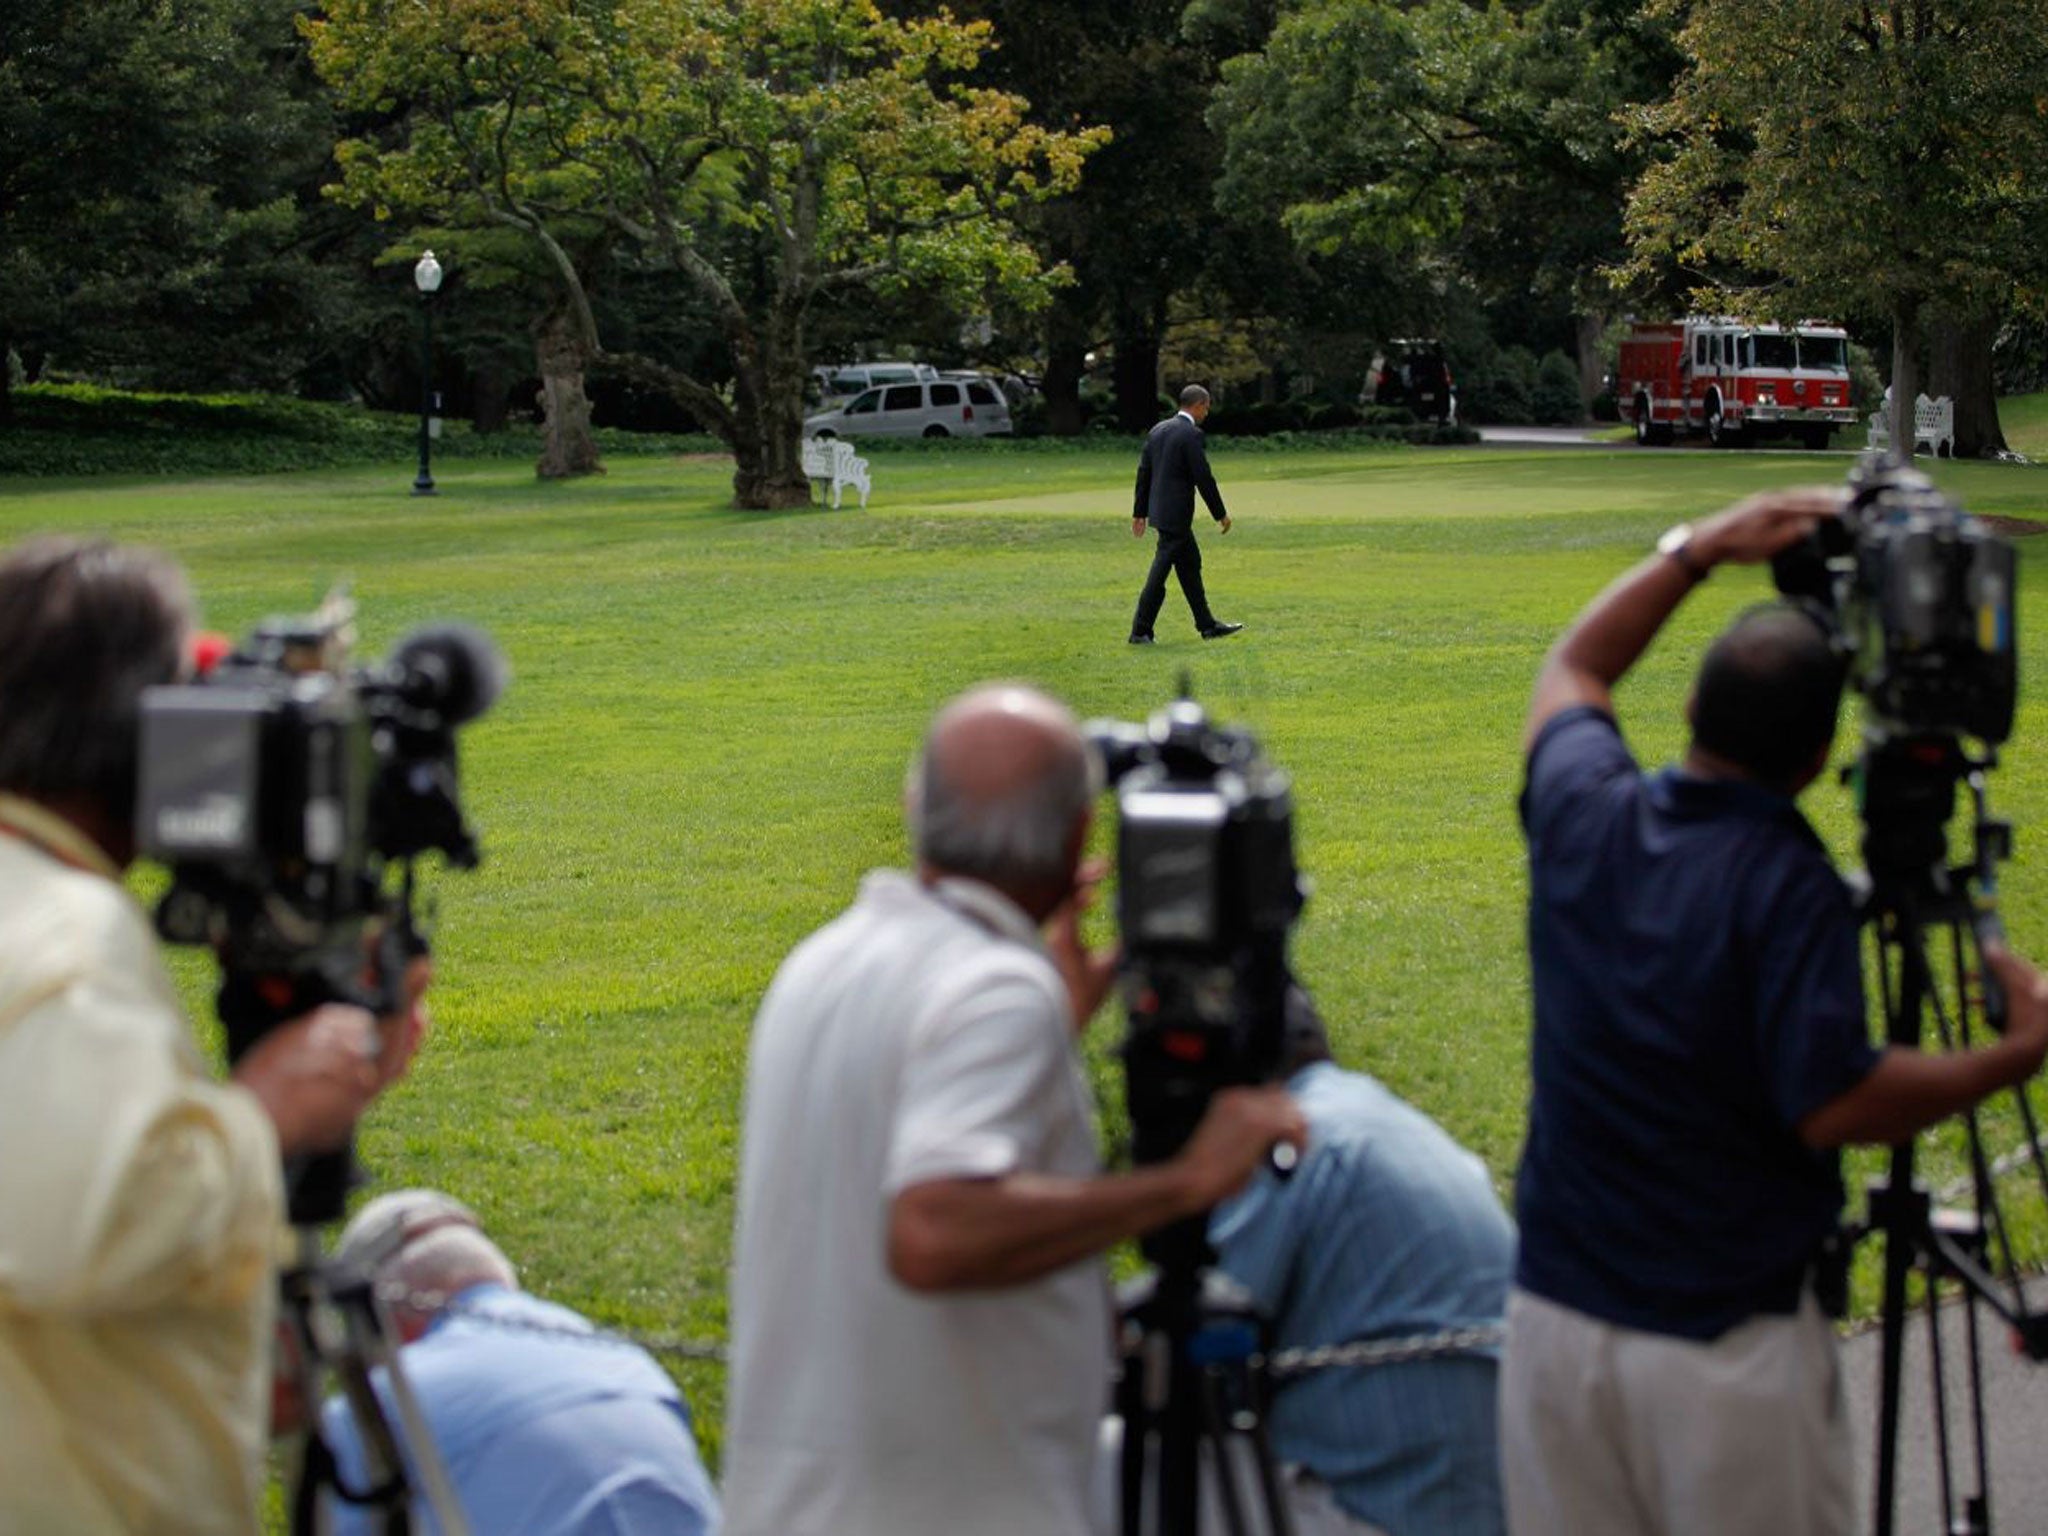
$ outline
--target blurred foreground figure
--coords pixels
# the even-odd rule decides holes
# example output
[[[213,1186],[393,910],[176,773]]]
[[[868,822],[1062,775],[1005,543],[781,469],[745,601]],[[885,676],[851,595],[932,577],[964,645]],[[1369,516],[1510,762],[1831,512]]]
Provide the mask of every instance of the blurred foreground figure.
[[[651,1356],[636,1345],[602,1338],[580,1314],[521,1293],[510,1260],[480,1229],[470,1209],[440,1192],[407,1189],[370,1200],[344,1230],[335,1260],[374,1279],[404,1342],[402,1364],[473,1532],[491,1536],[704,1536],[717,1527],[718,1503],[693,1438],[688,1410],[676,1386]],[[324,1410],[323,1426],[344,1486],[360,1489],[364,1472],[361,1439],[345,1404],[337,1397]],[[336,1500],[331,1507],[334,1536],[381,1530],[364,1511]],[[422,1504],[414,1508],[414,1531],[433,1533],[432,1514]]]
[[[328,1006],[272,1031],[242,1058],[227,1084],[208,1074],[164,966],[150,920],[120,884],[132,851],[140,694],[184,674],[193,606],[181,573],[160,555],[98,543],[42,539],[0,556],[0,1530],[11,1534],[255,1532],[268,1431],[277,1258],[284,1229],[280,1155],[336,1146],[374,1094],[403,1068],[413,1038],[378,1061],[376,1022],[362,1009]]]
[[[1108,990],[1115,957],[1083,949],[1076,920],[1097,875],[1080,861],[1100,777],[1071,714],[1043,693],[1008,685],[971,692],[940,711],[905,790],[919,867],[869,874],[850,910],[797,947],[774,980],[755,1023],[750,1060],[731,1310],[733,1342],[725,1485],[727,1536],[1080,1536],[1088,1530],[1088,1481],[1110,1377],[1112,1307],[1100,1254],[1117,1240],[1205,1210],[1240,1187],[1276,1140],[1300,1141],[1301,1119],[1279,1088],[1221,1092],[1179,1156],[1126,1174],[1103,1175],[1074,1037]]]
[[[1429,1118],[1366,1074],[1343,1070],[1332,1061],[1325,1026],[1304,989],[1296,985],[1287,999],[1286,1083],[1310,1123],[1310,1148],[1290,1180],[1263,1174],[1213,1216],[1209,1229],[1219,1268],[1243,1285],[1274,1326],[1276,1348],[1311,1347],[1500,1325],[1512,1270],[1515,1235],[1482,1163]],[[1496,1420],[1498,1348],[1486,1348],[1381,1366],[1323,1371],[1280,1387],[1266,1417],[1276,1458],[1290,1470],[1297,1528],[1385,1532],[1389,1536],[1499,1536],[1504,1529]],[[1336,1506],[1321,1526],[1313,1524],[1316,1503]]]
[[[1814,1293],[1843,1201],[1837,1148],[1850,1143],[1892,1144],[2036,1071],[2048,1049],[2048,989],[2035,969],[2001,949],[1987,953],[2011,1000],[2008,1033],[1980,1050],[1940,1055],[1870,1043],[1853,902],[1794,800],[1827,764],[1844,677],[1820,625],[1798,608],[1776,603],[1741,615],[1706,653],[1688,707],[1692,741],[1681,765],[1644,776],[1622,740],[1610,695],[1685,596],[1721,562],[1763,562],[1839,512],[1838,493],[1825,489],[1758,495],[1692,529],[1682,525],[1590,605],[1552,650],[1536,683],[1525,735],[1534,1032],[1528,1136],[1517,1186],[1520,1245],[1500,1406],[1508,1509],[1516,1536],[1847,1535],[1853,1516],[1848,1433],[1833,1334]]]

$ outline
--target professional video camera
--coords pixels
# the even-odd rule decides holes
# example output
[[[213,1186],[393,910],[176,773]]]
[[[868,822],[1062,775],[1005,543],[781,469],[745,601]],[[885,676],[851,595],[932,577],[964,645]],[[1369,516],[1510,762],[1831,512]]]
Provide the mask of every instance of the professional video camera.
[[[1901,461],[1882,459],[1860,463],[1850,476],[1847,509],[1775,559],[1772,574],[1781,593],[1804,600],[1825,621],[1850,664],[1850,682],[1869,702],[1868,729],[1888,735],[1963,734],[1995,746],[2010,735],[2016,699],[2017,669],[2013,616],[2016,564],[2013,546],[1942,495],[1928,478]]]
[[[1865,858],[1875,879],[1941,878],[1955,787],[1989,769],[2013,725],[2017,688],[2015,617],[2016,561],[2013,546],[1941,494],[1933,482],[1900,460],[1876,459],[1859,464],[1849,477],[1849,501],[1842,515],[1778,556],[1772,570],[1780,591],[1799,600],[1823,622],[1848,665],[1848,683],[1865,698],[1864,750],[1852,773],[1865,826]],[[2003,855],[2001,824],[1992,823],[1982,875]]]
[[[385,663],[351,668],[354,604],[336,594],[310,617],[267,620],[198,682],[150,688],[142,701],[137,827],[140,851],[170,866],[172,881],[156,912],[159,929],[170,943],[211,945],[222,963],[221,1015],[233,1060],[275,1025],[324,1001],[349,1001],[389,1014],[401,998],[406,962],[425,948],[412,912],[414,860],[437,849],[456,867],[474,866],[479,853],[459,803],[455,730],[490,707],[505,681],[503,659],[483,634],[454,624],[423,628],[402,641]],[[294,1201],[326,1202],[321,1210],[295,1209],[294,1219],[329,1220],[339,1215],[341,1190],[302,1190]],[[403,870],[398,890],[386,889],[391,864]]]
[[[1270,1081],[1279,1069],[1283,1049],[1287,935],[1305,899],[1292,845],[1292,800],[1288,776],[1265,759],[1249,733],[1214,727],[1199,705],[1184,697],[1155,714],[1145,726],[1094,720],[1085,729],[1118,793],[1118,919],[1124,945],[1122,985],[1131,1026],[1124,1050],[1136,1162],[1168,1158],[1185,1141],[1217,1088]]]

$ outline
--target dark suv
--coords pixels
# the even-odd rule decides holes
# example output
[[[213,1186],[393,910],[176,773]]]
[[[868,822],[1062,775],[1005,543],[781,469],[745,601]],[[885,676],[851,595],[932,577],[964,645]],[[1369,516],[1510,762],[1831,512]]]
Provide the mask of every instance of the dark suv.
[[[1367,378],[1367,398],[1375,405],[1405,407],[1420,419],[1448,425],[1456,424],[1457,406],[1455,384],[1440,343],[1431,340],[1405,339],[1391,342],[1385,352],[1375,357]]]

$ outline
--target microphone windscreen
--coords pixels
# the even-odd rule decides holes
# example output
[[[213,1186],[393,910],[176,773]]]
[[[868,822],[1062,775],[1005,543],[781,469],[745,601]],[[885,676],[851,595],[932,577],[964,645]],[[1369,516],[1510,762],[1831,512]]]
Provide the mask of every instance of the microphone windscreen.
[[[509,678],[509,669],[501,651],[482,630],[466,625],[449,623],[426,626],[404,637],[395,650],[391,661],[405,675],[404,692],[416,703],[431,703],[454,725],[482,715],[495,703]]]
[[[211,631],[199,631],[191,635],[188,644],[188,655],[192,676],[196,679],[206,678],[233,651],[233,643],[227,635]]]

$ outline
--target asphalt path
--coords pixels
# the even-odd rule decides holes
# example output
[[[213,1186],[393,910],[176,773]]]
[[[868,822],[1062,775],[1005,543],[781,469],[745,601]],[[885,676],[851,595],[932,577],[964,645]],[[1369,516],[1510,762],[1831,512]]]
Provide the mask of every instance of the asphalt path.
[[[1593,427],[1484,426],[1478,428],[1482,445],[1515,448],[1602,449],[1660,455],[1682,454],[1772,454],[1810,456],[1816,451],[1786,443],[1719,450],[1702,442],[1639,449],[1631,440],[1603,440],[1601,435],[1613,431],[1612,424]],[[1837,433],[1834,447],[1826,451],[1851,456],[1862,451],[1853,431]]]
[[[2007,1327],[1987,1309],[1980,1309],[1990,1495],[1989,1531],[1995,1536],[2048,1536],[2048,1363],[2032,1363],[2011,1349]],[[1924,1312],[1909,1316],[1901,1380],[1898,1479],[1893,1530],[1900,1536],[1939,1536],[1972,1528],[1943,1522],[1928,1355],[1928,1329]],[[1872,1513],[1881,1363],[1881,1332],[1873,1327],[1844,1341],[1842,1351],[1845,1389],[1856,1441],[1861,1531],[1875,1531]],[[1957,1499],[1977,1489],[1974,1452],[1968,1426],[1965,1317],[1962,1305],[1951,1303],[1939,1309],[1951,1423],[1951,1462]],[[2029,1285],[2030,1307],[2048,1306],[2048,1280]]]

